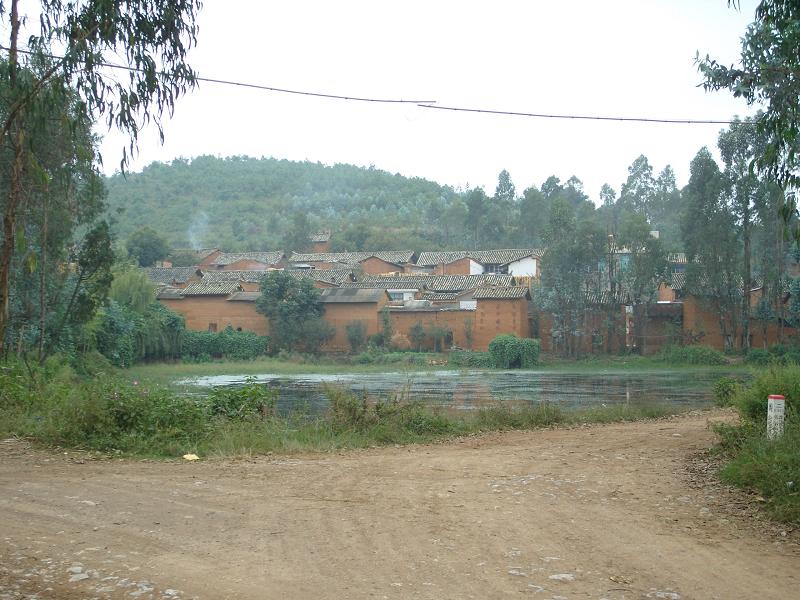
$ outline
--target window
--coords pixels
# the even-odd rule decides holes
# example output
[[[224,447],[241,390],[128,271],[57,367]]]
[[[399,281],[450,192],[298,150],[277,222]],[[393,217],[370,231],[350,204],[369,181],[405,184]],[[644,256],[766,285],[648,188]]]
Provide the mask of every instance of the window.
[[[217,323],[213,322],[215,323],[209,323],[208,328],[208,332],[216,333],[217,331]]]

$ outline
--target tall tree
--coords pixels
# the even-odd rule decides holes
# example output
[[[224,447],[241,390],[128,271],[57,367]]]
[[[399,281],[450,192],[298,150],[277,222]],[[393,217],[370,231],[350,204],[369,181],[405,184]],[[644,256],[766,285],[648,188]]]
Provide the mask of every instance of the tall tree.
[[[468,192],[466,199],[467,214],[465,223],[468,229],[472,234],[475,247],[479,247],[485,238],[484,230],[486,226],[486,222],[490,212],[488,198],[482,188],[478,187]]]
[[[94,0],[75,2],[64,0],[42,0],[38,8],[41,18],[34,20],[39,29],[25,30],[26,20],[20,12],[20,0],[0,3],[0,22],[9,35],[8,58],[0,70],[0,83],[7,93],[8,110],[4,113],[0,136],[9,156],[4,162],[4,178],[8,183],[3,205],[3,238],[0,247],[0,351],[4,348],[8,323],[10,278],[17,245],[18,213],[26,201],[25,166],[39,162],[26,142],[31,120],[46,118],[54,104],[64,104],[63,97],[74,92],[91,117],[101,119],[129,134],[131,151],[135,148],[138,131],[143,122],[154,121],[161,135],[160,116],[163,111],[172,111],[176,98],[195,84],[195,75],[185,62],[187,50],[194,44],[196,35],[195,16],[201,5],[200,0],[128,0],[121,2]],[[122,77],[119,73],[110,74],[105,64],[121,61],[128,69]],[[25,41],[27,50],[20,50],[20,39]],[[122,163],[126,163],[128,153],[126,149]],[[54,51],[62,56],[52,59]]]
[[[637,212],[643,214],[650,223],[653,219],[652,210],[655,188],[655,181],[653,177],[653,169],[645,155],[640,155],[630,166],[628,170],[628,178],[621,188],[619,203],[622,210]]]
[[[685,208],[682,231],[687,256],[686,283],[687,290],[716,312],[720,330],[726,349],[734,347],[738,326],[737,317],[741,308],[740,248],[735,218],[728,209],[726,201],[726,181],[709,151],[704,146],[691,162],[689,183],[684,190]]]
[[[169,254],[169,248],[166,240],[153,229],[147,226],[145,226],[133,232],[126,242],[126,248],[130,257],[136,260],[139,266],[146,267],[152,266],[155,262],[163,259]]]
[[[737,218],[742,240],[742,303],[741,312],[742,334],[742,347],[748,350],[750,346],[750,316],[752,279],[752,233],[758,195],[764,192],[764,187],[749,166],[753,159],[763,151],[762,137],[758,135],[754,124],[734,119],[728,129],[719,132],[718,145],[725,168],[725,173],[731,201],[730,205],[732,212]]]
[[[704,78],[704,87],[708,90],[728,89],[736,97],[742,97],[751,105],[765,105],[766,109],[757,119],[758,127],[766,136],[766,150],[755,158],[755,166],[785,187],[796,189],[800,183],[800,155],[798,151],[800,139],[800,65],[800,4],[795,0],[761,0],[756,8],[755,19],[748,27],[741,41],[740,65],[727,67],[706,56],[701,59],[698,53],[697,64]],[[793,193],[784,212],[786,216],[796,211],[796,199]],[[729,0],[728,4],[739,7],[739,0]]]

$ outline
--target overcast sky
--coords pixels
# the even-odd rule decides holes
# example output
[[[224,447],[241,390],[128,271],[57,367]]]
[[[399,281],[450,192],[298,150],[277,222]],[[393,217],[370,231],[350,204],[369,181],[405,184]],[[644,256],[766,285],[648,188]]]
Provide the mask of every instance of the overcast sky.
[[[199,19],[199,42],[189,61],[201,76],[287,88],[353,96],[434,100],[440,105],[545,113],[662,118],[725,119],[753,111],[727,92],[707,93],[697,87],[701,79],[693,62],[697,50],[729,64],[736,60],[741,37],[754,12],[756,0],[742,0],[741,13],[728,8],[726,0],[492,1],[408,0],[318,1],[206,0]],[[175,116],[165,124],[166,142],[160,145],[153,129],[142,135],[134,171],[153,161],[200,155],[248,155],[369,166],[460,187],[480,185],[493,194],[499,171],[508,169],[519,193],[554,174],[564,180],[574,174],[584,182],[586,192],[596,201],[603,182],[618,190],[633,159],[645,153],[657,172],[671,163],[681,186],[687,182],[689,161],[704,144],[714,148],[720,126],[639,124],[554,120],[448,112],[407,105],[380,105],[310,98],[204,83],[177,103]],[[107,173],[117,168],[124,140],[118,134],[105,133],[102,151]]]

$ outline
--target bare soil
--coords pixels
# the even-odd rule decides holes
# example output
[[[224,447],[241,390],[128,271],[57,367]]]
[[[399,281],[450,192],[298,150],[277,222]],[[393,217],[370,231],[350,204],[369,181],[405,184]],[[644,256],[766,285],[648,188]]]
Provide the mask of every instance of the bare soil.
[[[652,598],[673,599],[792,598],[800,587],[799,533],[767,522],[752,498],[717,483],[714,464],[702,455],[715,441],[708,421],[733,418],[729,412],[712,411],[647,422],[477,436],[439,445],[384,448],[328,454],[154,462],[92,458],[84,454],[43,452],[19,440],[0,441],[0,599],[147,598],[255,599],[431,598]]]

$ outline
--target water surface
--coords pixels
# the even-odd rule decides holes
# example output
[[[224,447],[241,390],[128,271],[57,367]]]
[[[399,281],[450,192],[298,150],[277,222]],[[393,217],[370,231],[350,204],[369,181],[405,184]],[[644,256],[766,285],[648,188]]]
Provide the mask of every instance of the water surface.
[[[438,371],[404,373],[400,372],[328,374],[263,374],[250,376],[258,382],[278,390],[278,407],[281,412],[299,409],[317,412],[327,408],[325,386],[334,385],[367,396],[369,400],[417,400],[429,405],[455,410],[469,410],[499,402],[519,404],[551,403],[568,410],[613,405],[629,405],[633,406],[666,405],[682,408],[700,408],[712,405],[712,384],[725,374],[715,371],[695,371],[603,372],[575,373],[515,370],[511,371],[464,371],[442,370]],[[177,383],[200,388],[243,385],[247,375],[221,375],[186,379]]]

